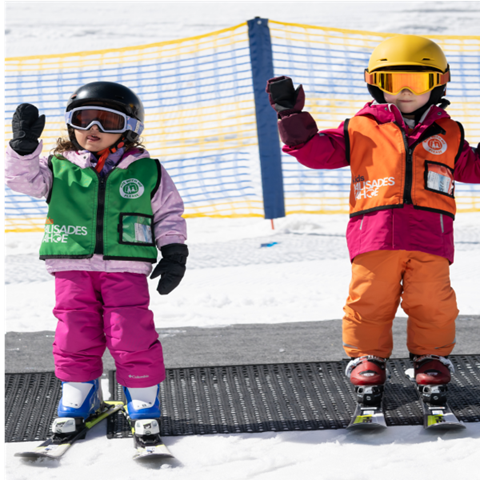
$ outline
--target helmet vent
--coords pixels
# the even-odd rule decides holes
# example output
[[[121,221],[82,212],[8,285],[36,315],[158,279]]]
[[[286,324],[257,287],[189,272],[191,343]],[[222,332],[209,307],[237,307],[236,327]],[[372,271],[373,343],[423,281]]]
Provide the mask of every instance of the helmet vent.
[[[386,58],[382,58],[384,59],[380,59],[380,61],[388,61],[388,59]]]
[[[431,58],[426,57],[421,60],[423,61],[431,61]]]

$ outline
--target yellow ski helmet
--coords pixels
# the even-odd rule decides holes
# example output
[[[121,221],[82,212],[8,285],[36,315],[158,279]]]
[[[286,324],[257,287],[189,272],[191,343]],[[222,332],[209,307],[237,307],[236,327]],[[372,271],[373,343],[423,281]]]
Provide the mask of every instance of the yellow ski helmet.
[[[440,47],[433,41],[417,35],[395,35],[380,43],[372,52],[365,75],[368,91],[378,103],[386,103],[384,93],[388,81],[386,77],[390,74],[414,71],[422,72],[423,76],[428,76],[428,82],[424,79],[423,83],[428,83],[427,87],[419,88],[420,84],[415,86],[421,90],[431,87],[430,99],[423,107],[412,113],[419,118],[430,106],[439,104],[446,92],[446,86],[450,79],[450,69],[445,55]],[[436,77],[432,72],[439,72]],[[393,83],[390,87],[395,90]],[[409,88],[412,92],[416,89]]]
[[[416,67],[431,68],[445,73],[449,68],[447,60],[441,48],[433,41],[421,36],[413,35],[395,35],[380,43],[374,50],[371,55],[368,65],[367,71],[370,73],[377,70],[392,67]]]

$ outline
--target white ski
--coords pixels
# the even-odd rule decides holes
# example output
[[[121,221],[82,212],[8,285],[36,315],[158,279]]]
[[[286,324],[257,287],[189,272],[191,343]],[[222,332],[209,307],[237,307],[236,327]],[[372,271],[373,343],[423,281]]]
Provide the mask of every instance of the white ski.
[[[82,421],[75,425],[76,420],[73,418],[64,419],[65,423],[73,421],[73,431],[66,433],[53,432],[53,435],[40,445],[29,451],[17,452],[14,456],[26,458],[36,458],[45,457],[54,459],[58,459],[63,456],[70,447],[78,440],[84,439],[88,431],[106,418],[123,408],[123,402],[113,401],[106,401],[102,406],[100,410],[94,415],[90,417],[84,422]],[[60,430],[61,419],[57,419],[55,425],[58,425]]]

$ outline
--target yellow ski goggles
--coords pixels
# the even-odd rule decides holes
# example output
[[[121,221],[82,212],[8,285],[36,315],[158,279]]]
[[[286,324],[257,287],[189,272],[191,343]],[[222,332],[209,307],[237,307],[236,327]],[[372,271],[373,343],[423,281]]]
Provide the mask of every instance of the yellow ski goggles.
[[[431,71],[418,72],[414,71],[378,71],[370,73],[365,69],[365,79],[366,83],[376,86],[385,92],[390,94],[395,95],[405,89],[409,90],[416,95],[421,95],[432,90],[437,86],[444,85],[450,81],[450,71],[444,73]]]

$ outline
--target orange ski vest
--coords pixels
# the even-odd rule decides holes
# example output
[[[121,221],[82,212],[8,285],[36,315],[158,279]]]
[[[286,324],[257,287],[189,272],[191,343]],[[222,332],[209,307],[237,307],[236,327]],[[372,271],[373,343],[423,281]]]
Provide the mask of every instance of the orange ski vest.
[[[409,147],[405,132],[401,127],[394,123],[379,124],[372,116],[357,116],[345,121],[345,135],[347,159],[350,163],[352,178],[350,197],[350,217],[382,209],[402,208],[404,204],[413,204],[415,208],[438,212],[454,217],[456,212],[454,172],[455,164],[461,152],[464,137],[463,128],[459,123],[447,118],[440,119],[429,127],[415,144]]]

